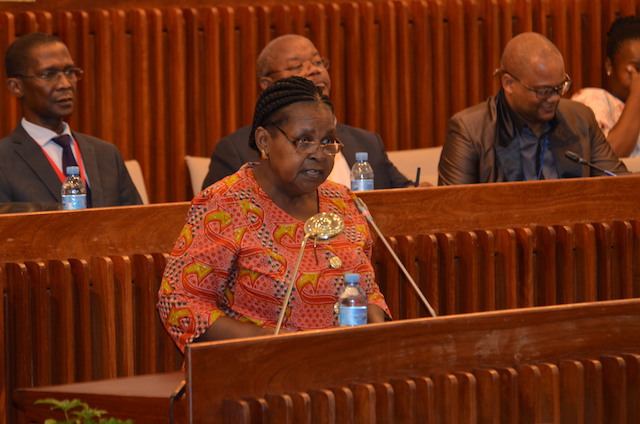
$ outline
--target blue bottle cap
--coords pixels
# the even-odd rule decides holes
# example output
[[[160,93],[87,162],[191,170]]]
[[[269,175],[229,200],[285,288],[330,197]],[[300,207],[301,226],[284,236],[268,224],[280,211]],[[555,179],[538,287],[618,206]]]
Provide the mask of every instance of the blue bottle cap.
[[[346,283],[359,283],[360,279],[360,278],[359,274],[353,273],[348,273],[344,275],[344,276]]]
[[[368,152],[357,152],[356,155],[356,160],[359,161],[367,161],[368,159]]]
[[[77,166],[67,166],[66,170],[66,174],[69,175],[78,175],[79,173],[79,167]]]

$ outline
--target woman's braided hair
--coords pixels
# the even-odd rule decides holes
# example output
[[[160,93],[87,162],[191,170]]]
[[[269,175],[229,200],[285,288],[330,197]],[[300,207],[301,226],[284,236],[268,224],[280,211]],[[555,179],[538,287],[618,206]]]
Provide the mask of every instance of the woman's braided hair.
[[[615,63],[614,58],[620,49],[623,43],[629,40],[640,40],[640,19],[635,16],[627,16],[629,17],[619,18],[613,22],[607,34],[608,40],[607,38],[606,50],[607,56],[611,61]]]
[[[249,140],[250,147],[257,151],[259,150],[256,143],[255,136],[256,129],[261,126],[265,128],[271,126],[278,125],[286,119],[286,117],[277,117],[277,112],[289,105],[300,102],[321,102],[329,106],[333,112],[333,105],[329,100],[327,96],[323,95],[321,90],[317,87],[308,79],[296,76],[286,78],[281,79],[268,86],[260,95],[256,103],[252,127]]]

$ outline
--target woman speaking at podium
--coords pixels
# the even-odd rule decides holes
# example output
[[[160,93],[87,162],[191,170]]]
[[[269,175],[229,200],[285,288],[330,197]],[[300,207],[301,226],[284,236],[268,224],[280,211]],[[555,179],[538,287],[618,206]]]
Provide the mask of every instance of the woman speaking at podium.
[[[339,321],[334,306],[344,283],[344,273],[357,273],[368,300],[368,322],[382,322],[389,310],[375,281],[371,260],[372,241],[367,223],[354,204],[353,195],[345,186],[326,180],[332,169],[335,155],[343,148],[337,137],[332,104],[311,81],[300,77],[291,77],[277,81],[262,92],[257,101],[249,143],[262,156],[259,162],[246,164],[236,173],[207,188],[194,198],[185,225],[168,259],[159,293],[158,310],[165,327],[181,350],[187,343],[274,334],[289,284],[293,283],[293,291],[284,311],[281,331],[289,332],[335,327]],[[321,242],[310,241],[300,254],[305,236],[305,222],[320,212],[336,214],[342,221],[345,230],[329,240]],[[293,274],[300,256],[299,270]]]

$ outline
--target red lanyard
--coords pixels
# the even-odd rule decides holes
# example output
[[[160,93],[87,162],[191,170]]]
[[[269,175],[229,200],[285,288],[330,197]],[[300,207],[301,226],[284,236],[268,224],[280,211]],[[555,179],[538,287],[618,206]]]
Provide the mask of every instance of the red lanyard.
[[[87,184],[85,170],[83,162],[80,151],[77,144],[77,141],[72,137],[74,142],[72,146],[74,150],[74,154],[79,165],[80,171],[80,175],[86,186]],[[43,152],[50,163],[52,167],[58,176],[61,182],[65,182],[64,181],[66,177],[58,165],[53,160],[46,151],[42,145],[41,147]]]

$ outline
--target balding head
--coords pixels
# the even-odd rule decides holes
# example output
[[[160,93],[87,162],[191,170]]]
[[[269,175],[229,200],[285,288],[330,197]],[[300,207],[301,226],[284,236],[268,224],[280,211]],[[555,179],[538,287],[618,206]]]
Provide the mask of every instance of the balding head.
[[[328,63],[321,57],[313,43],[308,38],[295,34],[288,34],[276,38],[269,42],[260,53],[257,60],[257,75],[261,88],[264,89],[276,80],[292,76],[301,76],[312,81],[322,90],[325,95],[329,95],[330,85],[330,80],[327,69]]]
[[[508,42],[503,52],[500,65],[502,69],[507,71],[515,75],[521,76],[542,64],[559,61],[563,63],[563,59],[561,54],[557,47],[547,38],[539,33],[531,32],[526,32],[518,35]]]

